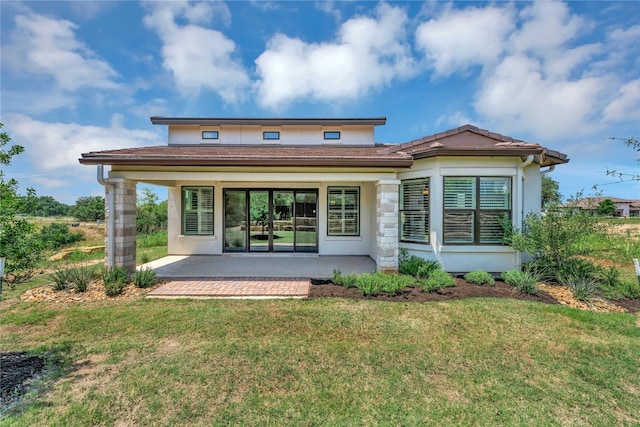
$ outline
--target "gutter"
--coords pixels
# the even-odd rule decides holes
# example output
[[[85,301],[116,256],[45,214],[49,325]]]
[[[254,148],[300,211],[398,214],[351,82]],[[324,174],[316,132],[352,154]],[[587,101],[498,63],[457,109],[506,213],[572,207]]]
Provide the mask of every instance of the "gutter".
[[[541,175],[545,175],[553,171],[554,170],[556,165],[552,165],[548,167],[549,168],[543,171],[540,171]]]
[[[113,268],[115,265],[114,261],[115,259],[115,246],[114,242],[115,224],[115,214],[114,210],[115,202],[115,186],[105,180],[103,170],[105,165],[101,164],[97,164],[97,181],[107,189],[108,228],[107,233],[107,251],[108,255],[107,264],[107,268]]]
[[[529,154],[525,161],[517,167],[516,182],[517,190],[516,188],[517,194],[516,201],[518,206],[516,206],[516,212],[518,216],[515,222],[519,229],[522,229],[522,225],[524,217],[524,177],[523,170],[532,163],[534,159],[534,155]],[[519,250],[516,254],[516,258],[515,260],[517,268],[520,268],[522,261],[522,254]]]

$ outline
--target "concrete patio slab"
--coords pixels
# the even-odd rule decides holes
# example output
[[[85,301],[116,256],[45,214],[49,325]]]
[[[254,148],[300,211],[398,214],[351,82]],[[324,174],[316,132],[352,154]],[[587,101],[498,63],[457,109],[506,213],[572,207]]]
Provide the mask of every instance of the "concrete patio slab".
[[[245,254],[238,255],[200,255],[184,256],[170,255],[138,267],[138,269],[145,268],[153,269],[160,278],[244,278],[253,278],[258,277],[330,279],[335,268],[344,273],[361,273],[374,272],[377,268],[374,260],[367,256],[329,256],[290,254],[264,255]]]

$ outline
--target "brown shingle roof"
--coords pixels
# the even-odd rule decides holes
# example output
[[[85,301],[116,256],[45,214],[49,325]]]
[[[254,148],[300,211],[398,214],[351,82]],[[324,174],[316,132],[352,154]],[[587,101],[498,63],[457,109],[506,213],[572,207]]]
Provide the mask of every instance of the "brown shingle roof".
[[[567,156],[562,153],[547,149],[536,143],[530,143],[469,125],[464,126],[414,140],[387,148],[386,153],[406,152],[416,159],[432,157],[439,155],[452,156],[513,156],[534,154],[540,156],[535,160],[543,166],[565,163],[569,162]]]
[[[177,165],[188,166],[341,166],[370,167],[374,166],[385,167],[410,167],[413,161],[410,155],[403,152],[382,154],[387,146],[348,147],[344,146],[204,146],[174,146],[157,146],[83,153],[79,163],[86,164],[107,164],[124,165],[129,164],[163,166]]]

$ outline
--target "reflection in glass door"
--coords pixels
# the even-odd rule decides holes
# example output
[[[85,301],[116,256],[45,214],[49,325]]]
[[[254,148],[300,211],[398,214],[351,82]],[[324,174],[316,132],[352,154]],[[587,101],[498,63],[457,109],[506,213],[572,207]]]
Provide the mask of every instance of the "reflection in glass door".
[[[241,189],[224,189],[225,212],[224,225],[225,230],[224,243],[225,252],[317,252],[317,190],[263,190]]]

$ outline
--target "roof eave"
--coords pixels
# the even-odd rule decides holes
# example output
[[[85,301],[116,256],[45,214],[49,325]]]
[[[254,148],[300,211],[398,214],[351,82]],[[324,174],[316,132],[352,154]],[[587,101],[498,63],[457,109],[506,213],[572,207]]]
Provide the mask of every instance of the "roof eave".
[[[261,159],[263,158],[249,159],[230,158],[226,159],[208,159],[178,158],[169,159],[163,158],[124,158],[102,157],[84,157],[78,160],[82,165],[96,165],[100,164],[111,165],[168,166],[258,166],[271,167],[294,166],[310,166],[373,167],[406,168],[411,167],[413,159],[346,159],[342,158],[338,159]]]
[[[441,148],[433,148],[417,153],[410,153],[415,160],[439,156],[448,156],[459,157],[463,156],[470,157],[486,156],[497,157],[513,157],[531,155],[529,154],[537,155],[542,154],[543,150],[542,148],[508,148],[502,147],[499,149],[476,149],[470,148],[466,149],[454,148]]]
[[[154,125],[207,125],[211,126],[224,125],[259,125],[270,126],[293,125],[320,125],[329,126],[352,125],[386,125],[386,117],[360,118],[209,118],[203,117],[199,118],[169,117],[154,116],[149,118]]]

